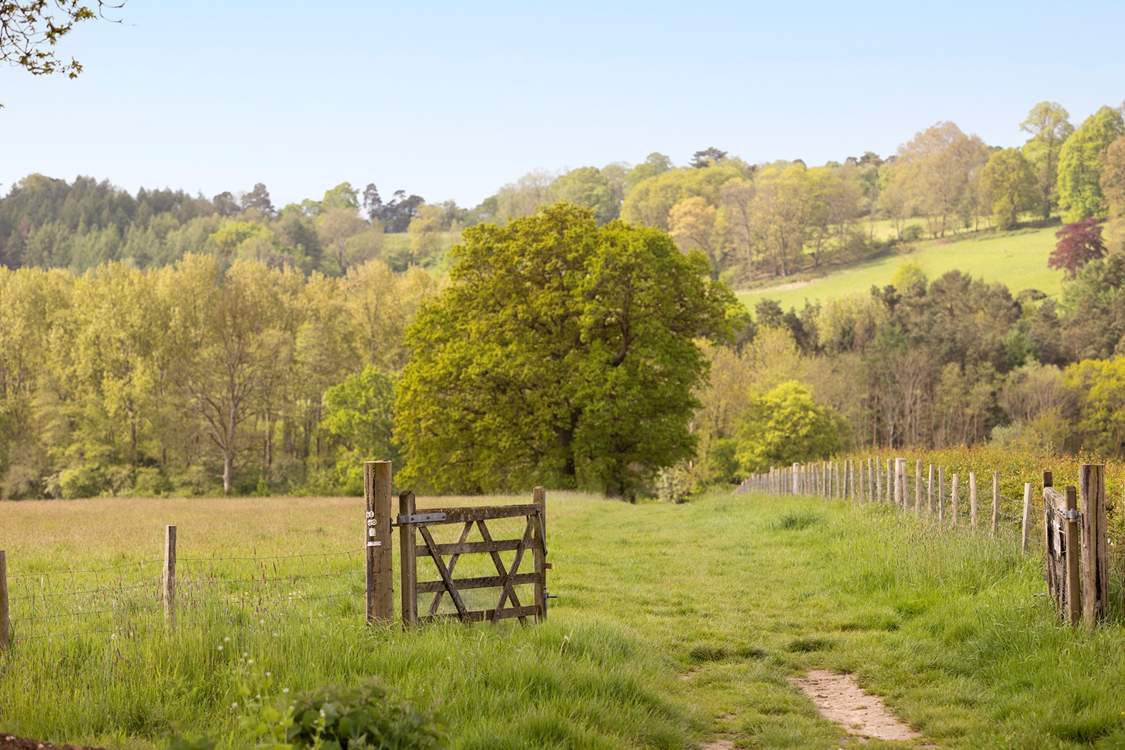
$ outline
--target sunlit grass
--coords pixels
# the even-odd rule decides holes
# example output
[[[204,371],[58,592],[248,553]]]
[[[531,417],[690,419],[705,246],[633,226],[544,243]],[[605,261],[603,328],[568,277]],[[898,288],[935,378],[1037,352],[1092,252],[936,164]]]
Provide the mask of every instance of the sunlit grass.
[[[768,287],[740,291],[738,295],[742,302],[752,308],[758,300],[767,298],[779,301],[784,308],[803,306],[806,300],[813,302],[869,293],[871,287],[889,284],[898,268],[908,263],[917,264],[932,279],[954,268],[986,281],[1005,283],[1014,293],[1032,287],[1051,295],[1057,295],[1061,289],[1062,273],[1047,267],[1047,259],[1055,243],[1056,226],[1038,229],[1024,229],[1011,232],[986,232],[944,239],[919,241],[906,246],[910,252],[896,251],[877,259],[833,269],[823,277],[795,280]]]
[[[164,523],[176,522],[185,577],[194,563],[201,574],[194,604],[186,601],[177,632],[168,635],[150,591],[151,611],[124,611],[70,622],[79,636],[21,641],[0,664],[0,729],[45,739],[96,742],[112,747],[161,747],[171,731],[224,738],[230,747],[244,687],[276,698],[309,687],[379,675],[399,695],[435,709],[458,748],[687,748],[720,733],[746,748],[817,748],[860,747],[818,716],[786,678],[813,667],[847,670],[941,748],[1117,746],[1125,742],[1118,685],[1125,674],[1125,634],[1114,624],[1092,634],[1059,626],[1044,595],[1039,559],[1023,559],[1013,538],[938,531],[926,522],[876,506],[854,508],[838,502],[718,495],[687,505],[625,504],[577,494],[548,494],[552,605],[547,625],[434,625],[411,631],[363,626],[362,567],[357,554],[363,529],[362,502],[355,498],[182,499],[15,503],[0,505],[0,548],[8,549],[11,574],[158,558]],[[222,580],[245,575],[268,577],[324,572],[333,575],[282,586],[280,596],[239,596],[256,585],[227,586]],[[339,551],[329,558],[285,558],[269,563],[208,558],[237,555],[292,555]],[[127,581],[151,579],[151,568],[121,573]],[[33,615],[14,603],[17,638],[21,618]],[[462,502],[425,500],[421,507]]]

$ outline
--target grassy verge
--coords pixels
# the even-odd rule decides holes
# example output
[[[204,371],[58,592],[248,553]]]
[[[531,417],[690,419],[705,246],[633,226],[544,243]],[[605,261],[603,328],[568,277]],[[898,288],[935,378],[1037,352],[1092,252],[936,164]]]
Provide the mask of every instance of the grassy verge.
[[[1113,625],[1090,634],[1058,626],[1043,593],[1038,560],[1021,558],[1010,540],[937,532],[923,522],[875,507],[851,508],[839,502],[717,495],[689,505],[628,505],[558,492],[549,498],[553,609],[545,627],[436,626],[408,633],[362,628],[361,571],[349,553],[316,562],[315,572],[339,573],[283,587],[282,607],[270,596],[240,600],[237,587],[205,588],[173,637],[163,635],[156,612],[131,619],[151,626],[112,640],[93,631],[118,614],[75,616],[73,627],[89,635],[25,642],[0,661],[0,730],[55,740],[102,742],[114,747],[160,747],[170,731],[225,737],[236,747],[248,699],[379,674],[398,694],[436,709],[457,747],[681,748],[721,734],[744,748],[859,748],[819,716],[786,679],[814,666],[850,671],[940,748],[1121,747],[1125,742],[1119,682],[1125,675],[1125,632]],[[357,499],[128,500],[7,504],[0,506],[0,548],[8,549],[12,575],[70,563],[87,568],[158,555],[162,523],[178,523],[182,557],[201,557],[198,582],[221,568],[222,577],[259,573],[261,562],[207,561],[208,556],[292,554],[348,549],[363,521]],[[264,566],[270,575],[311,569],[282,560]],[[312,596],[339,593],[339,599],[320,604]],[[12,605],[16,621],[32,615]]]

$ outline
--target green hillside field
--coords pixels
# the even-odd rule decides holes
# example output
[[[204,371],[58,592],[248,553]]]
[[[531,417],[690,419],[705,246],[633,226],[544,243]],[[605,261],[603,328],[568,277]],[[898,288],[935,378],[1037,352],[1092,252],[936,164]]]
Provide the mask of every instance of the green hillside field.
[[[1055,227],[1014,230],[1010,232],[986,232],[950,239],[927,240],[906,246],[899,251],[876,259],[844,267],[823,277],[799,280],[762,288],[739,290],[738,296],[750,309],[761,299],[776,299],[785,308],[803,306],[806,300],[815,302],[868,293],[872,286],[889,284],[898,268],[907,263],[916,263],[932,279],[950,270],[958,269],[975,277],[1005,283],[1014,293],[1027,288],[1035,288],[1053,296],[1061,291],[1062,273],[1047,267],[1047,259],[1055,243]]]

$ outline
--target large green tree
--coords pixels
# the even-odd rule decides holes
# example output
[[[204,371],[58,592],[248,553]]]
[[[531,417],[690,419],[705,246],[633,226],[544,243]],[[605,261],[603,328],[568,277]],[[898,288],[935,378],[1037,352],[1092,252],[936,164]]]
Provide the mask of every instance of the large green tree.
[[[778,385],[765,394],[753,399],[738,428],[738,446],[736,455],[744,472],[751,473],[764,471],[772,467],[827,457],[842,448],[843,421],[833,410],[816,402],[807,386],[796,381],[787,381]]]
[[[1120,110],[1104,106],[1084,121],[1080,127],[1066,140],[1061,149],[1059,158],[1057,192],[1064,222],[1072,223],[1103,214],[1106,208],[1100,182],[1105,154],[1112,142],[1125,133],[1125,124]]]
[[[634,495],[656,470],[690,456],[695,445],[688,425],[697,403],[693,393],[706,373],[706,360],[696,341],[701,337],[727,335],[727,318],[737,304],[727,287],[709,280],[706,260],[697,254],[683,255],[664,232],[613,222],[599,229],[591,211],[573,205],[556,204],[504,226],[481,225],[467,229],[461,245],[453,249],[449,284],[437,300],[423,309],[407,334],[413,354],[398,383],[396,438],[406,454],[407,468],[401,479],[435,490],[473,492],[526,487],[536,483],[597,488],[611,495]]]
[[[1039,207],[1043,218],[1048,218],[1056,202],[1056,190],[1059,154],[1063,144],[1073,131],[1067,110],[1055,102],[1044,101],[1036,104],[1019,127],[1031,135],[1021,150],[1032,167],[1036,181]]]
[[[986,202],[992,213],[994,222],[1002,228],[1011,228],[1017,224],[1021,212],[1033,207],[1036,196],[1036,187],[1035,178],[1030,165],[1019,149],[1010,148],[996,151],[991,154],[981,173],[981,188]]]

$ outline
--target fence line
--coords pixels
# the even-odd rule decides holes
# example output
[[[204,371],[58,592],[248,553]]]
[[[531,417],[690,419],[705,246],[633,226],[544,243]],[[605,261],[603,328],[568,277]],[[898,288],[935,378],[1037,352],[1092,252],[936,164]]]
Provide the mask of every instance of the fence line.
[[[991,493],[987,524],[982,518],[977,471],[953,472],[948,485],[948,519],[946,515],[945,468],[929,463],[926,472],[925,504],[922,499],[922,460],[915,459],[913,493],[909,492],[910,475],[905,458],[883,459],[875,457],[859,457],[774,467],[746,478],[736,491],[779,495],[806,496],[848,500],[855,504],[881,503],[936,520],[939,527],[957,528],[965,525],[973,533],[986,531],[997,538],[1002,522],[1010,521],[1018,529],[1021,554],[1030,554],[1036,523],[1032,510],[1035,483],[1024,482],[1019,517],[1004,513],[999,471],[991,471]],[[1108,606],[1108,576],[1116,567],[1109,564],[1109,539],[1106,520],[1105,465],[1083,464],[1079,466],[1077,491],[1072,485],[1064,494],[1054,488],[1052,471],[1043,471],[1040,489],[1044,503],[1042,541],[1048,590],[1060,615],[1073,625],[1080,617],[1089,627],[1106,617]]]
[[[143,619],[163,612],[165,629],[175,629],[177,610],[209,601],[222,602],[227,606],[270,601],[280,606],[298,601],[315,602],[343,599],[361,600],[355,591],[315,594],[299,591],[267,591],[273,587],[313,580],[337,579],[354,587],[358,584],[359,569],[322,572],[297,572],[291,575],[237,575],[237,571],[224,571],[216,564],[226,562],[259,564],[278,570],[277,561],[330,560],[359,555],[364,551],[361,547],[323,552],[274,555],[199,556],[175,558],[175,526],[165,529],[166,556],[84,569],[59,568],[9,575],[8,570],[9,555],[0,549],[0,650],[8,649],[17,638],[21,641],[104,635],[128,637],[156,622],[145,624]],[[137,575],[96,586],[69,589],[45,588],[45,583],[85,575],[99,576],[109,572]],[[109,628],[89,627],[96,619],[120,614],[128,622]],[[91,618],[83,627],[53,628],[52,623],[68,625]],[[163,563],[155,576],[140,571],[157,563]],[[219,588],[228,586],[235,590],[220,593]],[[210,592],[205,600],[199,599],[202,591]]]

